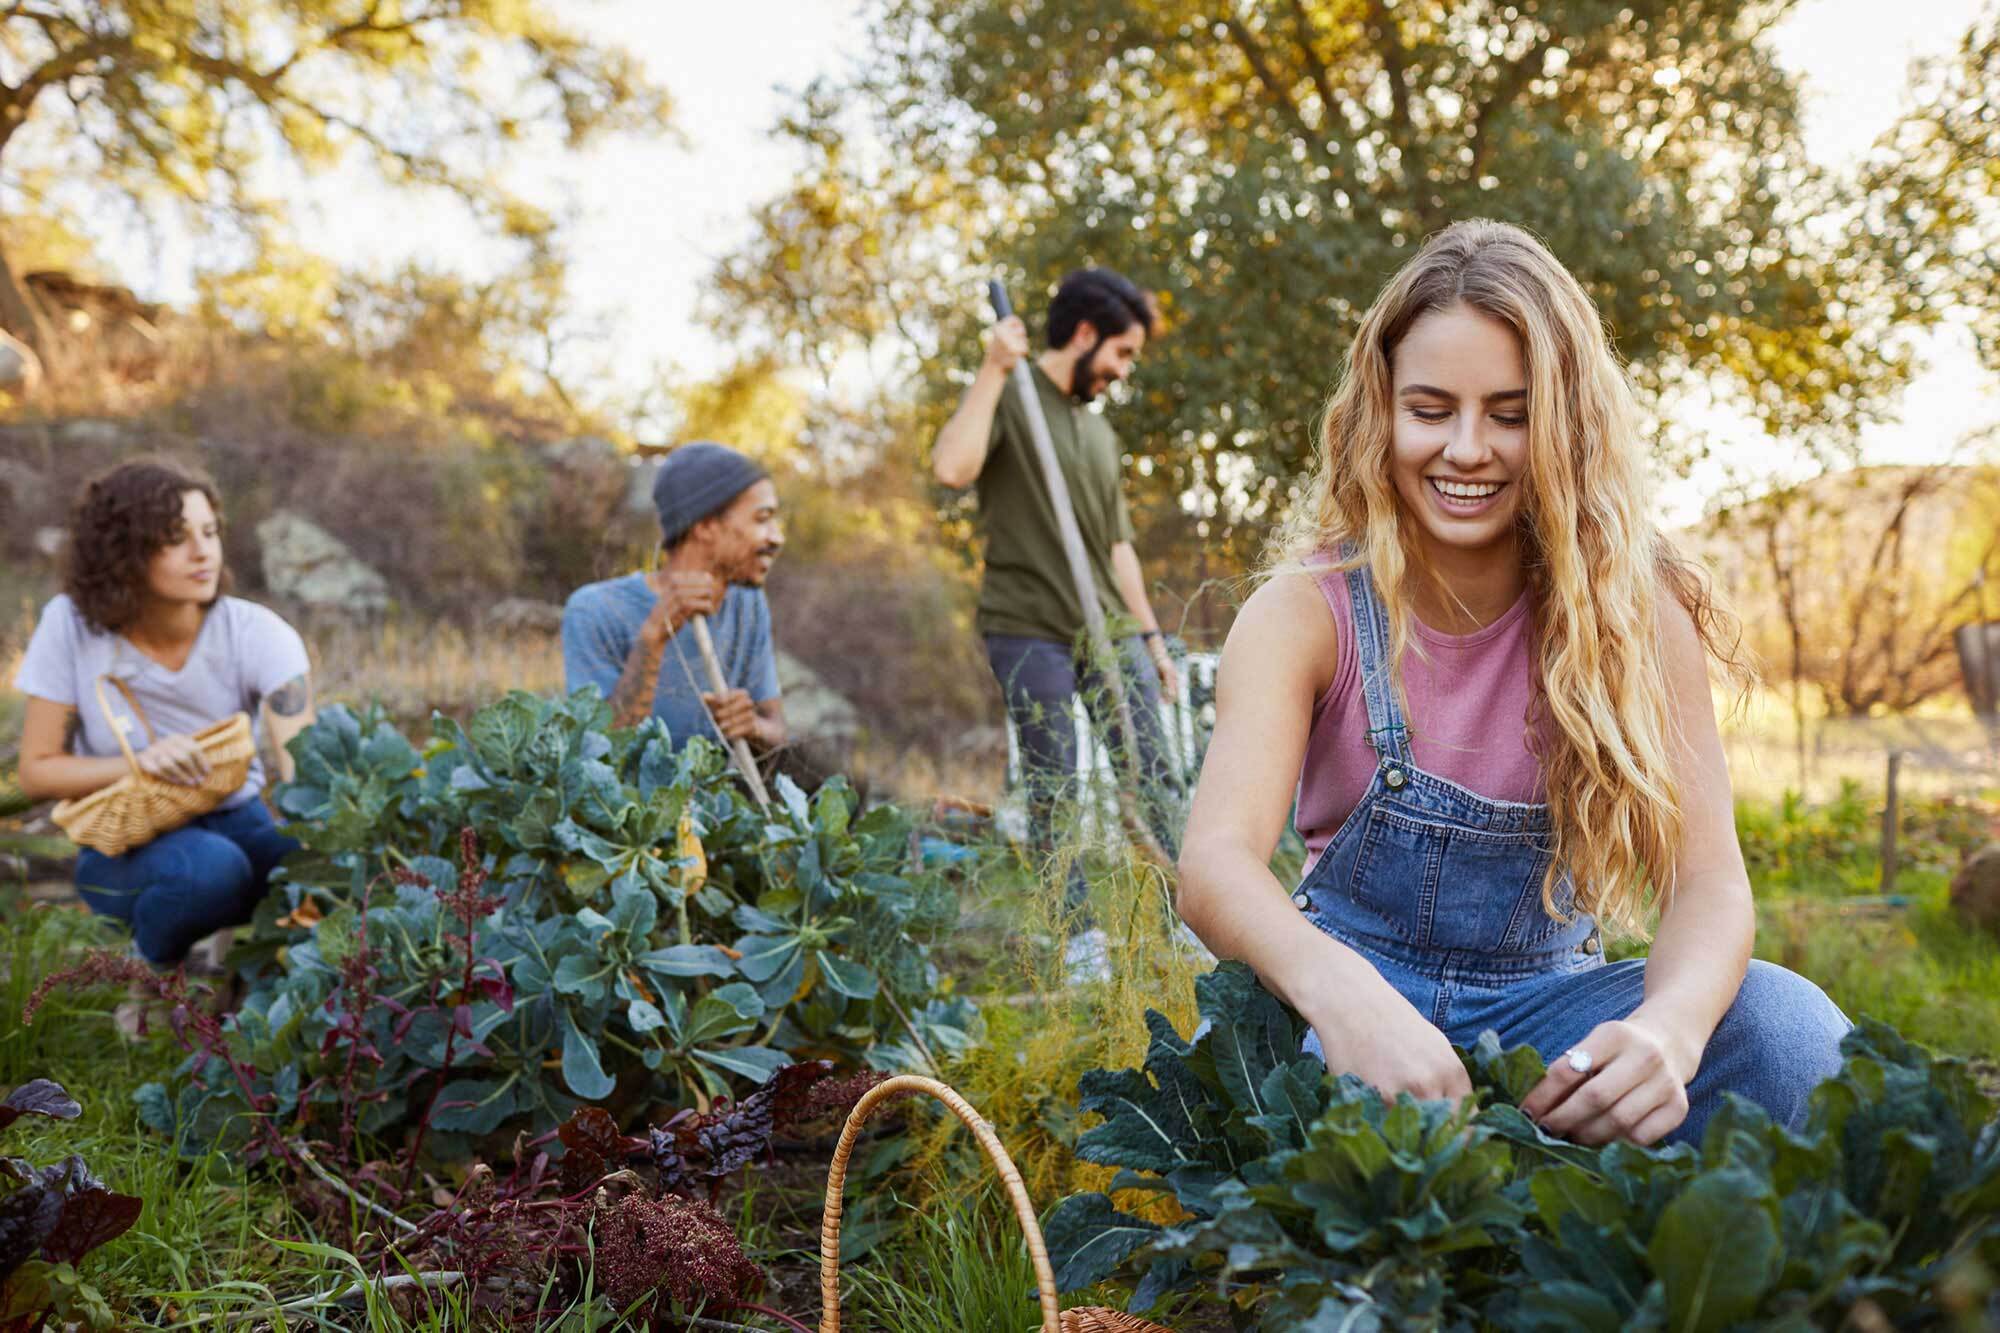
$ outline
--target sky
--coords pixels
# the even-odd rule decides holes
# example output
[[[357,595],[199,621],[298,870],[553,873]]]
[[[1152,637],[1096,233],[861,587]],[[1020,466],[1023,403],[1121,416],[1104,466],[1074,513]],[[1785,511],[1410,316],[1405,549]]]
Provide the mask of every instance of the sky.
[[[516,183],[569,215],[572,305],[595,334],[585,353],[611,368],[612,386],[629,393],[650,379],[702,377],[724,368],[731,355],[696,317],[701,285],[716,260],[747,236],[751,209],[786,185],[798,165],[792,150],[769,132],[798,89],[820,74],[837,74],[864,51],[867,35],[860,6],[851,0],[738,0],[726,6],[683,0],[564,0],[563,15],[601,40],[623,44],[675,100],[678,135],[670,142],[610,142],[582,154],[532,153],[515,170]],[[1772,35],[1779,58],[1805,81],[1807,149],[1827,166],[1849,161],[1891,123],[1901,106],[1909,61],[1949,50],[1979,11],[1976,0],[1805,0]],[[428,206],[344,179],[307,187],[295,207],[304,243],[347,263],[391,266],[408,256],[479,267],[481,246],[467,240],[461,215],[448,205]],[[1964,431],[2000,418],[2000,394],[1975,363],[1968,338],[1945,336],[1923,348],[1934,369],[1903,398],[1903,421],[1870,432],[1866,456],[1878,462],[1935,457]],[[188,240],[169,236],[158,250],[127,239],[114,248],[113,264],[144,295],[173,301],[187,295]],[[1758,470],[1780,455],[1750,422],[1727,412],[1701,411],[1698,420],[1721,457]],[[1731,479],[1713,465],[1666,489],[1662,501],[1670,517],[1688,518]]]

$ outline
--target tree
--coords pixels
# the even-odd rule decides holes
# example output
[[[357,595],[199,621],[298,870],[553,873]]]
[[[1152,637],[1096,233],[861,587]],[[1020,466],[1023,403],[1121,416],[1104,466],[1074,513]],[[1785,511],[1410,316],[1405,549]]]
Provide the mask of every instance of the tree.
[[[1749,646],[1789,688],[1803,746],[1804,690],[1813,690],[1829,716],[1854,717],[1903,712],[1960,685],[1952,632],[1977,614],[1981,584],[2000,569],[2000,475],[1990,466],[1934,465],[1857,468],[1782,488],[1717,513],[1696,536],[1743,616]]]
[[[937,365],[967,366],[984,312],[974,280],[996,270],[1021,278],[1017,303],[1034,312],[1065,269],[1107,262],[1159,291],[1171,330],[1148,355],[1119,427],[1134,456],[1141,509],[1183,515],[1196,541],[1233,541],[1244,556],[1307,472],[1316,418],[1361,310],[1428,233],[1455,218],[1491,215],[1530,226],[1580,275],[1641,382],[1656,391],[1686,377],[1728,381],[1773,431],[1804,429],[1829,453],[1884,404],[1909,365],[1837,248],[1802,225],[1834,188],[1805,162],[1794,82],[1774,61],[1763,34],[1792,6],[1785,0],[1245,0],[1220,8],[1190,0],[886,0],[872,55],[853,78],[809,90],[786,127],[811,157],[799,184],[764,212],[759,239],[722,266],[716,284],[775,341],[811,342],[829,359],[842,346],[907,345],[904,367],[936,399],[958,393]]]
[[[574,145],[602,131],[663,125],[668,103],[625,53],[595,46],[558,24],[540,0],[14,0],[0,7],[0,181],[17,193],[33,190],[27,168],[56,163],[54,192],[118,197],[145,211],[165,209],[261,231],[281,217],[282,165],[319,171],[358,155],[391,183],[442,188],[470,204],[489,222],[519,236],[546,234],[549,221],[512,198],[497,177],[501,150],[538,132],[554,131]],[[4,252],[0,252],[0,325],[46,352],[47,329]]]
[[[2000,4],[1989,4],[1951,56],[1925,62],[1913,74],[1911,109],[1877,143],[1861,178],[1863,209],[1851,230],[1876,282],[1909,287],[1909,304],[1931,320],[1960,319],[1970,328],[1985,366],[2000,371]]]

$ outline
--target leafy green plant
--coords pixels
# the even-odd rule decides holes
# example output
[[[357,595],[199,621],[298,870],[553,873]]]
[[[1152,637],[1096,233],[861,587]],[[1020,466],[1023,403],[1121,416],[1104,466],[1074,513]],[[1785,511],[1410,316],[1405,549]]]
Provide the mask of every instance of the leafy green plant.
[[[1775,802],[1737,801],[1736,827],[1748,870],[1761,891],[1800,891],[1838,895],[1875,892],[1880,880],[1881,794],[1869,793],[1853,780],[1844,780],[1837,795],[1824,802],[1809,802],[1790,790]],[[1990,801],[1972,797],[1905,797],[1898,806],[1898,861],[1904,873],[1952,874],[1966,853],[1992,840],[2000,815]]]
[[[340,1143],[436,1133],[444,1150],[497,1129],[549,1129],[582,1103],[705,1105],[802,1058],[902,1067],[974,1040],[976,1013],[939,995],[927,943],[956,921],[951,885],[910,863],[910,822],[892,806],[861,813],[853,790],[836,777],[810,797],[781,777],[776,804],[762,811],[740,794],[718,749],[697,739],[676,753],[659,723],[612,732],[608,708],[589,690],[561,700],[514,693],[458,725],[441,716],[422,754],[381,717],[332,708],[292,744],[299,776],[276,797],[304,848],[287,862],[260,916],[242,1008],[226,1023],[229,1051],[195,1050],[174,1092],[155,1084],[141,1095],[145,1118],[191,1151],[244,1135],[244,1111]]]
[[[2000,1120],[1962,1061],[1936,1057],[1869,1022],[1848,1037],[1844,1070],[1816,1093],[1808,1127],[1795,1134],[1734,1097],[1711,1117],[1700,1148],[1588,1148],[1547,1137],[1515,1105],[1544,1071],[1532,1049],[1502,1050],[1491,1034],[1465,1056],[1479,1093],[1463,1104],[1384,1099],[1350,1076],[1333,1077],[1301,1050],[1302,1022],[1235,963],[1198,982],[1202,1026],[1186,1041],[1156,1014],[1145,1068],[1086,1075],[1081,1104],[1105,1119],[1078,1140],[1079,1157],[1121,1169],[1107,1193],[1080,1194],[1058,1204],[1046,1226],[1060,1286],[1076,1290],[1128,1270],[1141,1273],[1131,1307],[1145,1310],[1170,1291],[1205,1288],[1256,1310],[1261,1329],[1485,1328],[1565,1330],[1807,1328],[1860,1318],[1866,1327],[1924,1328],[2000,1315]],[[1118,1208],[1112,1196],[1130,1189],[1166,1193],[1184,1216],[1166,1226]]]

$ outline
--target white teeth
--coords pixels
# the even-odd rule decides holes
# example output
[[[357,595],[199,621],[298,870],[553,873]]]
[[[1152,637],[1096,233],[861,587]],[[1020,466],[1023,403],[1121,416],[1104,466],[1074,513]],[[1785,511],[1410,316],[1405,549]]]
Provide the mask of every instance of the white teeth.
[[[1430,483],[1446,496],[1459,499],[1474,500],[1486,498],[1501,489],[1501,483],[1484,483],[1474,484],[1454,482],[1433,478]]]

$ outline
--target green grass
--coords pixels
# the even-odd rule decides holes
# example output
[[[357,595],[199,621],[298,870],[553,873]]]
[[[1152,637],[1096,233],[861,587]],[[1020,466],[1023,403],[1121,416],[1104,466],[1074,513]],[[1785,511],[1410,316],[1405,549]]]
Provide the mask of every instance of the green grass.
[[[273,1175],[218,1156],[185,1163],[139,1124],[132,1094],[143,1083],[170,1075],[181,1056],[165,1037],[134,1045],[117,1039],[110,1013],[124,993],[112,988],[57,993],[31,1028],[16,1019],[37,978],[90,947],[123,944],[119,929],[72,907],[33,906],[0,884],[0,1087],[47,1075],[64,1084],[85,1108],[76,1122],[18,1121],[0,1137],[0,1151],[44,1163],[77,1152],[109,1183],[144,1200],[139,1226],[83,1262],[83,1275],[109,1297],[123,1321],[186,1328],[311,1326],[273,1317],[276,1304],[346,1287],[359,1275],[350,1257],[290,1202]],[[1758,953],[1817,980],[1851,1016],[1871,1015],[1940,1050],[1990,1058],[2000,1050],[2000,940],[1965,929],[1951,914],[1945,890],[1960,850],[1984,837],[1991,805],[1918,803],[1905,813],[1902,905],[1877,902],[1876,812],[1859,792],[1832,802],[1746,805],[1739,822],[1758,893]],[[1130,864],[1093,865],[1100,917],[1125,939],[1113,982],[1078,994],[1053,992],[1052,883],[1004,856],[974,866],[962,886],[966,925],[939,956],[964,990],[988,996],[989,1044],[946,1074],[995,1123],[1042,1207],[1069,1190],[1103,1185],[1069,1154],[1081,1124],[1074,1108],[1074,1078],[1084,1068],[1134,1063],[1144,1043],[1137,1016],[1149,1004],[1177,1014],[1185,1006],[1186,968],[1165,937],[1160,886]],[[847,1326],[893,1333],[1033,1329],[1037,1322],[1033,1277],[1016,1219],[969,1135],[929,1114],[863,1148],[848,1194],[847,1239],[873,1242],[842,1264]],[[766,1302],[814,1323],[821,1156],[752,1172],[722,1207],[775,1282]],[[374,1297],[342,1311],[340,1326],[392,1332],[470,1328],[464,1293],[443,1290],[422,1301]],[[606,1331],[629,1326],[601,1299],[581,1299],[544,1327]],[[1183,1331],[1200,1327],[1182,1310],[1164,1319]],[[770,1323],[736,1314],[730,1321],[765,1329]]]
[[[1949,880],[1964,853],[1994,837],[1996,806],[1991,793],[1905,803],[1898,825],[1899,871],[1892,896],[1881,894],[1881,810],[1876,798],[1849,782],[1831,801],[1809,805],[1790,793],[1772,803],[1740,803],[1737,824],[1758,900],[1757,956],[1783,965],[1817,982],[1852,1017],[1873,1016],[1940,1051],[1991,1060],[2000,1054],[2000,939],[1961,920],[1948,902]]]
[[[4,1151],[41,1164],[75,1153],[115,1189],[140,1197],[144,1208],[134,1229],[84,1262],[86,1277],[129,1312],[164,1323],[211,1303],[191,1294],[264,1279],[293,1294],[308,1288],[315,1268],[284,1254],[269,1238],[303,1231],[287,1198],[277,1184],[217,1155],[187,1163],[139,1125],[132,1095],[143,1083],[170,1075],[180,1054],[164,1038],[130,1044],[119,1039],[111,1017],[123,990],[103,987],[54,993],[31,1027],[19,1024],[21,1006],[40,974],[87,947],[117,942],[115,932],[77,909],[17,906],[6,914],[0,952],[6,971],[0,998],[6,1008],[0,1034],[0,1084],[13,1085],[35,1077],[53,1077],[84,1107],[79,1119],[64,1122],[24,1116],[5,1131]]]
[[[902,1333],[957,1333],[974,1329],[1013,1333],[1040,1327],[1035,1278],[1018,1222],[1000,1189],[989,1184],[953,1201],[935,1199],[920,1203],[893,1200],[887,1210],[896,1240],[844,1265],[844,1321],[859,1329],[895,1329]]]
[[[1968,927],[1955,916],[1946,899],[1946,878],[1933,874],[1903,876],[1898,887],[1908,905],[1880,905],[1863,898],[1799,892],[1772,896],[1760,902],[1757,954],[1815,980],[1851,1018],[1870,1016],[1892,1024],[1907,1036],[1941,1051],[1991,1060],[2000,1055],[2000,941]]]

